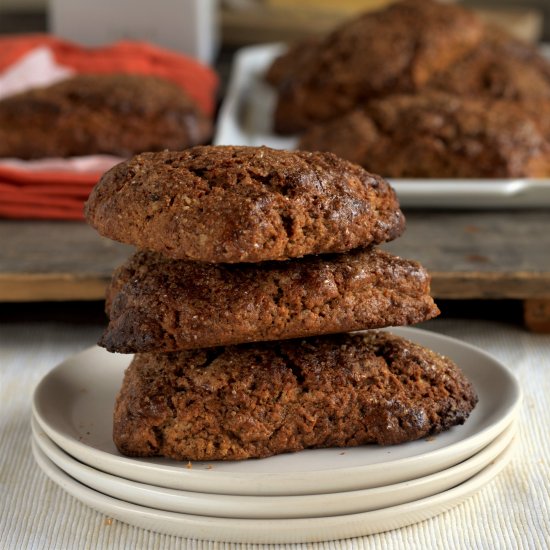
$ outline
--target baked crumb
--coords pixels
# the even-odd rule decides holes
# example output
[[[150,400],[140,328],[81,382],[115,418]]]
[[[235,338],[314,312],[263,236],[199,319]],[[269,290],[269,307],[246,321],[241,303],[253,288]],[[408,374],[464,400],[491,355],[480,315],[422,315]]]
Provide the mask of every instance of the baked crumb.
[[[392,240],[403,232],[405,223],[395,192],[384,179],[330,153],[278,150],[267,148],[227,146],[200,146],[184,150],[140,154],[106,172],[90,195],[86,207],[87,220],[101,235],[148,250],[157,251],[169,258],[212,263],[253,263],[271,260],[284,260],[314,254],[342,252]],[[149,199],[151,192],[161,196],[167,204],[156,209]],[[166,223],[174,230],[168,242],[165,237]],[[183,195],[192,201],[187,205]]]
[[[181,461],[191,469],[191,461],[199,461],[199,470],[214,460],[235,460],[263,457],[310,448],[339,448],[333,453],[344,453],[348,447],[372,443],[388,445],[425,438],[464,422],[477,401],[474,388],[454,363],[419,345],[388,333],[368,331],[360,334],[339,334],[292,341],[267,342],[172,353],[137,353],[128,369],[115,406],[114,423],[114,440],[120,452],[132,456],[167,456]]]

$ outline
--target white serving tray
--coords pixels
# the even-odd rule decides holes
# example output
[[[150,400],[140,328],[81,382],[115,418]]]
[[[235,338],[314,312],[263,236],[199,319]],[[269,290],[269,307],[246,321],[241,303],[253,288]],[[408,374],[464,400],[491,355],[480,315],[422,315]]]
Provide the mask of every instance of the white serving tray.
[[[265,44],[243,48],[236,54],[231,76],[224,102],[221,107],[213,143],[217,145],[244,145],[257,146],[264,145],[279,149],[294,149],[298,143],[295,136],[278,136],[272,130],[273,111],[277,97],[274,89],[263,80],[265,72],[275,57],[285,50],[283,44]],[[402,206],[407,207],[451,208],[550,208],[550,179],[527,179],[389,179],[397,192]]]

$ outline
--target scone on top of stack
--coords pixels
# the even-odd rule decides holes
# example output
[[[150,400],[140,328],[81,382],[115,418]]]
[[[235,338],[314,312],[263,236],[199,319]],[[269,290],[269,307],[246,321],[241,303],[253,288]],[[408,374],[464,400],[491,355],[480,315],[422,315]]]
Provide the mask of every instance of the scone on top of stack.
[[[394,192],[385,180],[329,153],[289,152],[260,147],[202,146],[179,152],[143,153],[107,172],[89,197],[86,210],[88,221],[104,236],[136,245],[139,250],[114,273],[106,301],[110,321],[100,343],[112,352],[135,353],[117,397],[114,414],[114,441],[121,452],[131,456],[166,456],[181,460],[231,460],[262,457],[309,448],[403,443],[464,423],[477,401],[474,388],[454,363],[434,352],[385,332],[348,333],[354,331],[417,323],[440,313],[429,294],[429,276],[419,263],[393,256],[375,247],[400,235],[405,223]]]

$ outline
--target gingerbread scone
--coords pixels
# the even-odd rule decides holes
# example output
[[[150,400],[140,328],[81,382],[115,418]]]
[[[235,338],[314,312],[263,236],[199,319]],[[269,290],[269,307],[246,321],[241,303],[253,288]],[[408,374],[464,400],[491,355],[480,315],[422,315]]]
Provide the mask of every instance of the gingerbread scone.
[[[271,260],[284,260],[312,254],[343,252],[357,247],[389,241],[400,235],[404,228],[404,218],[394,191],[385,180],[329,153],[291,152],[262,147],[202,146],[179,152],[144,153],[116,166],[104,175],[91,194],[86,206],[87,220],[101,235],[159,253],[171,258],[217,263],[257,262]]]
[[[319,37],[309,37],[289,46],[287,51],[283,54],[275,58],[275,59],[269,67],[265,75],[265,81],[275,87],[279,87],[283,86],[297,76],[308,64],[311,58],[315,56],[316,52],[321,40]]]
[[[482,39],[484,27],[480,20],[472,13],[459,6],[444,4],[430,0],[404,0],[378,12],[368,12],[344,24],[324,39],[311,54],[308,49],[307,64],[298,64],[299,69],[292,78],[285,77],[285,85],[280,88],[274,123],[275,130],[281,133],[294,133],[347,112],[364,101],[391,93],[413,92],[424,87],[433,75],[447,68],[477,46]]]
[[[45,88],[39,88],[8,97],[0,102],[0,157],[15,157],[25,159],[48,157],[64,157],[97,154],[111,154],[125,157],[143,151],[155,151],[167,149],[180,149],[207,142],[212,133],[212,122],[180,87],[173,83],[154,76],[121,74],[91,75],[76,76]]]
[[[494,99],[503,99],[524,102],[543,100],[550,100],[550,62],[542,56],[536,47],[522,42],[493,27],[487,26],[480,44],[467,55],[433,77],[426,85],[426,89],[435,89],[457,95],[477,98],[484,97]]]
[[[238,265],[216,265],[166,259],[155,253],[138,253],[115,272],[107,297],[107,311],[110,317],[109,326],[99,342],[110,351],[128,353],[160,350],[171,351],[249,342],[277,340],[357,330],[414,324],[436,316],[439,312],[430,295],[430,278],[419,263],[397,257],[377,249],[344,254],[309,257],[294,261]]]
[[[304,340],[267,343],[171,353],[137,354],[127,371],[116,401],[114,416],[114,441],[121,453],[132,456],[165,456],[180,460],[234,460],[263,457],[310,448],[355,446],[373,443],[385,445],[403,443],[441,432],[464,422],[478,401],[475,390],[457,366],[449,359],[402,338],[385,333],[371,332],[353,335],[345,334]]]
[[[511,177],[547,177],[550,173],[550,145],[544,134],[544,129],[536,120],[535,105],[528,109],[520,103],[501,100],[492,100],[455,96],[437,92],[427,92],[417,95],[396,95],[371,102],[362,109],[354,111],[329,123],[312,128],[302,136],[298,147],[308,150],[331,151],[363,166],[367,170],[382,174],[386,177],[484,178]]]

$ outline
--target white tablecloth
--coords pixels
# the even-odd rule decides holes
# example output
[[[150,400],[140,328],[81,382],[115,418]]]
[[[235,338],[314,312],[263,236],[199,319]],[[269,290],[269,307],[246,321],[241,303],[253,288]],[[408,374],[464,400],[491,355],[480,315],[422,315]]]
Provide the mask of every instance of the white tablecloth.
[[[492,322],[437,319],[422,327],[461,339],[483,348],[509,366],[519,378],[524,392],[524,400],[519,420],[520,446],[512,462],[496,479],[465,503],[433,519],[402,529],[362,538],[306,545],[285,545],[284,548],[423,549],[435,548],[454,549],[547,549],[550,544],[550,335],[533,335],[516,326]],[[94,511],[68,495],[45,476],[34,462],[30,448],[30,410],[32,390],[45,373],[66,357],[93,344],[102,329],[98,326],[83,326],[53,323],[0,323],[0,549],[46,548],[65,549],[96,548],[153,549],[236,549],[239,545],[180,539],[129,526]],[[252,549],[257,545],[242,545]]]

